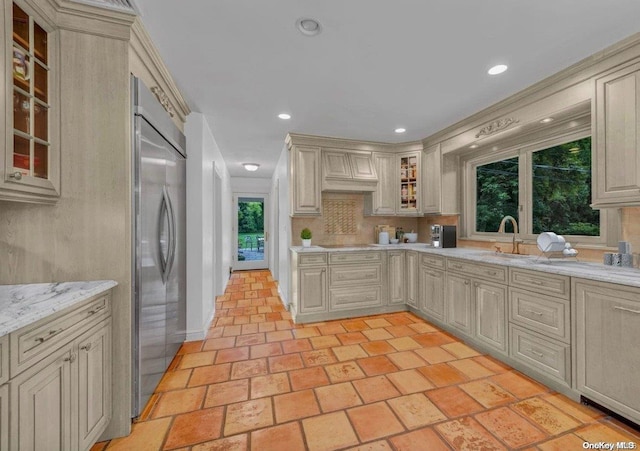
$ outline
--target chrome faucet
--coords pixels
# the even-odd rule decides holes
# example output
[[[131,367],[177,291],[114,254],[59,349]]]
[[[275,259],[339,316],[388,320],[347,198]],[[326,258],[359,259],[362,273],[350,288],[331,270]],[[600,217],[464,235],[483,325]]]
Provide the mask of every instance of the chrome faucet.
[[[518,230],[518,226],[517,222],[515,218],[509,215],[508,216],[503,217],[501,221],[499,226],[498,233],[505,233],[505,226],[507,219],[511,222],[514,232],[513,237],[513,241],[512,254],[519,254],[519,244],[523,241],[517,238]]]

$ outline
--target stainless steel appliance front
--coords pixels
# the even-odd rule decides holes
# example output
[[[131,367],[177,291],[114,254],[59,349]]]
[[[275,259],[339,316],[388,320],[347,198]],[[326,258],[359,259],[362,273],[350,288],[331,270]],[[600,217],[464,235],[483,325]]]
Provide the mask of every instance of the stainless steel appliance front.
[[[132,417],[138,417],[185,338],[186,316],[186,181],[185,139],[151,92],[137,79],[132,76],[134,172],[134,187],[133,200],[134,214],[133,249],[134,253],[132,354],[133,358],[133,394]]]

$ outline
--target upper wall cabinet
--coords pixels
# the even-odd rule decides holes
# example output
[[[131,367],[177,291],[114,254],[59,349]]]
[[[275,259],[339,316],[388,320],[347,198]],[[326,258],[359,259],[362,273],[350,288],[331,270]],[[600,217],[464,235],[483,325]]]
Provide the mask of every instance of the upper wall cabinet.
[[[374,191],[378,182],[378,177],[372,159],[371,152],[350,152],[338,150],[333,150],[322,149],[322,169],[323,175],[322,186],[322,190],[335,191]]]
[[[596,79],[595,118],[594,128],[595,136],[593,202],[593,207],[615,207],[633,205],[640,205],[640,61],[622,68],[609,72]]]
[[[423,173],[422,180],[423,192],[422,205],[424,213],[440,213],[442,209],[441,186],[442,182],[441,169],[441,154],[440,145],[438,144],[425,149],[423,156]]]
[[[397,186],[397,155],[389,153],[379,153],[377,152],[373,154],[373,160],[379,179],[376,189],[369,195],[365,196],[365,214],[370,215],[383,215],[387,216],[396,214]]]
[[[321,215],[320,162],[321,149],[318,147],[304,146],[294,146],[290,147],[290,162],[291,216],[306,216],[315,215]]]
[[[58,67],[57,34],[51,24],[32,10],[27,3],[3,1],[2,6],[2,22],[4,26],[0,39],[5,55],[12,55],[4,58],[4,62],[12,61],[11,67],[3,63],[0,76],[5,94],[0,99],[5,103],[1,109],[0,123],[5,130],[4,158],[0,158],[0,199],[30,202],[54,203],[60,195],[60,148],[58,139],[59,121],[59,106],[56,77]]]
[[[399,175],[396,195],[399,196],[399,200],[397,214],[405,214],[412,215],[421,214],[421,167],[422,151],[415,151],[413,152],[406,152],[398,155],[399,163]]]

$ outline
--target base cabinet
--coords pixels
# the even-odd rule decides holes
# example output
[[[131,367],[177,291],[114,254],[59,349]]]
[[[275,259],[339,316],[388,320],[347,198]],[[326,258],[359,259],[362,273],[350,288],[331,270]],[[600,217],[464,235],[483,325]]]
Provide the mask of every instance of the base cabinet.
[[[427,316],[443,321],[445,316],[445,302],[444,298],[445,278],[445,272],[440,270],[421,265],[420,269],[419,286],[419,294],[420,308]]]
[[[471,279],[467,277],[454,274],[448,273],[446,277],[446,288],[445,292],[446,310],[446,315],[445,320],[447,324],[465,335],[469,336],[473,336],[473,326],[472,322],[473,314],[473,308],[471,286]]]
[[[505,353],[507,352],[507,287],[480,281],[473,281],[473,287],[475,302],[475,337],[479,340],[498,351]]]
[[[327,267],[314,267],[312,268],[299,268],[299,290],[300,296],[299,313],[315,313],[327,311],[327,279],[326,275]]]
[[[388,283],[389,289],[389,304],[405,304],[405,251],[401,250],[399,251],[389,251],[388,256],[389,279]]]
[[[5,450],[9,449],[9,384],[5,384],[0,386],[0,449]]]
[[[406,251],[406,303],[416,308],[418,304],[418,279],[419,257],[418,251]]]
[[[640,363],[640,289],[573,279],[573,290],[576,313],[576,337],[577,389],[586,397],[640,424],[640,392],[636,384]]]

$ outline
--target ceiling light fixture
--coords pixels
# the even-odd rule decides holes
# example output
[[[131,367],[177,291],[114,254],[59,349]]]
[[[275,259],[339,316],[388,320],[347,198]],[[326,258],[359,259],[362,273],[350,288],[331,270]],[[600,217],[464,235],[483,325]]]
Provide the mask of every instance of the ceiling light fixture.
[[[478,148],[478,145],[476,144],[472,144],[470,147],[470,149],[474,149]]]
[[[544,124],[552,122],[554,119],[552,117],[549,117],[545,118],[540,121],[542,123],[546,123]]]
[[[286,113],[281,113],[277,116],[281,119],[286,120],[291,119],[291,115]]]
[[[501,74],[501,73],[505,72],[508,68],[508,66],[503,64],[499,64],[492,67],[488,70],[488,74],[493,75]]]
[[[243,163],[243,168],[244,166],[245,170],[252,172],[257,171],[260,166],[259,164],[255,163]]]
[[[395,133],[399,134],[407,132],[405,128],[397,128],[393,131],[395,131]]]
[[[315,36],[321,32],[321,26],[319,22],[313,19],[307,18],[301,18],[296,21],[296,27],[303,35],[308,36]]]

